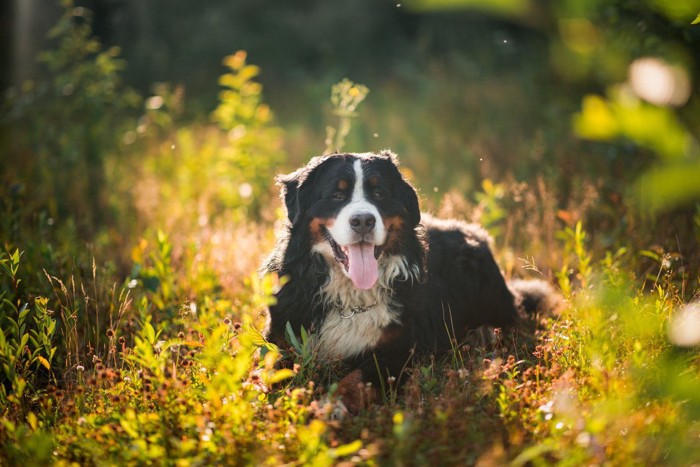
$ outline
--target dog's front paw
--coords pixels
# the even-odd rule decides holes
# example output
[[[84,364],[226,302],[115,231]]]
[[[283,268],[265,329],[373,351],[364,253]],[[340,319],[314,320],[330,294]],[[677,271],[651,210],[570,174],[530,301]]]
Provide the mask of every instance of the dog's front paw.
[[[350,414],[357,415],[363,407],[367,407],[376,400],[376,392],[372,384],[363,380],[362,371],[358,369],[345,376],[338,384],[338,388],[336,393],[341,399]]]
[[[327,421],[335,421],[342,422],[350,413],[345,404],[340,400],[332,398],[328,396],[324,396],[322,399],[312,402],[311,407],[311,411],[315,417]]]

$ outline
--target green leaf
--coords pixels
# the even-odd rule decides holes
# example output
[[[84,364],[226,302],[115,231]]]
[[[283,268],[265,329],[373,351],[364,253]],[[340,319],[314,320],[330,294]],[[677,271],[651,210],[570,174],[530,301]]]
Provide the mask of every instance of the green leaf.
[[[128,420],[124,418],[120,418],[119,423],[120,421],[120,425],[128,435],[132,438],[139,438],[139,434],[138,432],[132,423]]]
[[[303,326],[301,328],[301,333],[302,343],[305,348],[308,342],[308,336],[307,332]]]
[[[18,322],[21,324],[24,320],[30,310],[28,308],[28,303],[24,303],[19,311],[19,315]]]
[[[652,168],[640,176],[636,184],[637,195],[644,207],[652,211],[657,212],[700,200],[700,163],[693,161],[689,163],[665,164]]]
[[[300,354],[302,353],[302,347],[295,335],[290,322],[286,322],[286,332],[287,338],[297,352]]]
[[[146,321],[143,325],[142,329],[144,337],[146,337],[147,343],[148,341],[151,345],[155,344],[156,335],[155,330],[149,321]]]
[[[19,360],[21,354],[29,339],[29,334],[23,334],[21,339],[20,344],[16,350],[16,356]]]
[[[700,22],[700,12],[697,17],[690,23],[694,25],[696,24],[699,24]]]

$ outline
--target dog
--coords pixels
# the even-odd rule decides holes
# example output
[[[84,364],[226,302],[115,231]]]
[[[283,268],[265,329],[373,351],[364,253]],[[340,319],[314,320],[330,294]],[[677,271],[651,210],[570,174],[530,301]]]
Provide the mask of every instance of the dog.
[[[286,229],[262,269],[287,278],[276,295],[276,303],[269,308],[270,320],[266,339],[284,349],[288,325],[298,335],[303,328],[311,334],[318,357],[327,362],[341,362],[348,372],[338,383],[337,392],[350,412],[357,412],[363,399],[362,383],[372,383],[370,388],[386,387],[384,379],[398,381],[417,355],[448,352],[466,337],[468,332],[483,326],[510,328],[517,326],[522,314],[533,311],[547,302],[553,291],[545,281],[518,281],[508,286],[489,248],[490,236],[481,227],[454,220],[443,220],[421,213],[417,192],[398,169],[398,157],[388,150],[376,154],[333,154],[312,159],[307,166],[277,179],[287,212]]]

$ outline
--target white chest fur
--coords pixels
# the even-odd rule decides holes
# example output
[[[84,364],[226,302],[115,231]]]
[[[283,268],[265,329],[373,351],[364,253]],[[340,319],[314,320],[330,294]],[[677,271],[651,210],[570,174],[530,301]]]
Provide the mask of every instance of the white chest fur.
[[[319,358],[329,361],[354,357],[375,346],[380,341],[384,327],[399,321],[400,304],[393,300],[393,295],[390,285],[393,279],[400,278],[411,280],[418,276],[418,269],[413,270],[407,266],[405,257],[400,256],[380,257],[380,277],[375,286],[368,290],[357,289],[338,264],[333,260],[329,261],[329,279],[319,293],[319,299],[327,304],[328,312],[317,333],[316,342]],[[317,250],[317,253],[326,253]]]

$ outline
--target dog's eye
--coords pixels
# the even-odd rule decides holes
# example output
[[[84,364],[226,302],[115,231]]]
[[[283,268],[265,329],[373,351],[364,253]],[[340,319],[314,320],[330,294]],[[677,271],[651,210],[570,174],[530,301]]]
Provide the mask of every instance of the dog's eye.
[[[372,193],[373,198],[379,200],[384,198],[384,194],[382,190],[378,189],[375,189]]]
[[[338,191],[340,192],[335,192],[332,197],[335,200],[339,200],[341,201],[346,199],[346,194],[343,192],[342,192]]]

